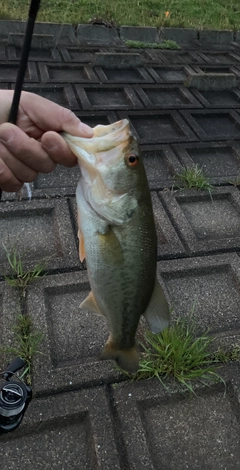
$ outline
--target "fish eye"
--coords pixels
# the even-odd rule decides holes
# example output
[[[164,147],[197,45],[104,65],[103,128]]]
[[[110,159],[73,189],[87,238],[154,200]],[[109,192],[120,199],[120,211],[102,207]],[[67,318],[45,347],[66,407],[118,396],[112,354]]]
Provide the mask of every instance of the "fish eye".
[[[127,159],[127,163],[129,167],[133,167],[137,166],[138,162],[139,162],[139,158],[138,156],[134,154],[129,154],[131,155],[128,155]]]

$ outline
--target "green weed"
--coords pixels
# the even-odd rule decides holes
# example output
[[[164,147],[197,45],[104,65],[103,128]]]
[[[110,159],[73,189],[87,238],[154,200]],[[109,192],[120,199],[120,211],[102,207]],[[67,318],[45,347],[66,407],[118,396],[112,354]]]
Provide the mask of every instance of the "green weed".
[[[240,360],[240,344],[226,351],[221,348],[213,352],[213,347],[215,339],[206,332],[200,334],[191,313],[189,317],[183,318],[181,317],[174,321],[169,327],[159,334],[155,335],[150,332],[146,332],[144,344],[141,345],[144,351],[141,358],[138,372],[133,376],[133,380],[149,379],[155,377],[166,387],[164,382],[168,377],[172,377],[186,390],[194,392],[192,384],[193,381],[199,381],[206,385],[219,381],[225,382],[218,373],[217,369],[223,363],[231,361]]]
[[[144,352],[136,378],[137,379],[156,377],[163,383],[163,380],[172,375],[182,386],[193,392],[191,381],[196,380],[201,380],[202,382],[217,381],[220,377],[213,366],[212,354],[210,351],[210,347],[214,339],[206,333],[199,336],[196,333],[196,327],[192,319],[184,318],[179,318],[168,328],[161,333],[157,335],[147,332],[146,337],[146,341],[149,346],[142,345],[144,349]]]
[[[25,270],[22,259],[22,256],[18,253],[15,247],[11,252],[7,250],[7,248],[3,245],[12,274],[5,276],[5,280],[9,285],[18,289],[22,297],[25,297],[27,286],[36,280],[45,276],[44,270],[46,269],[46,265],[47,259],[44,259],[39,263],[31,270]]]
[[[213,362],[218,363],[226,363],[234,361],[239,361],[240,359],[240,344],[237,344],[233,346],[232,347],[225,350],[224,349],[219,347],[217,351],[213,354],[212,358]]]
[[[158,49],[167,49],[176,50],[180,49],[180,48],[175,41],[169,40],[165,40],[160,43],[149,43],[140,41],[136,41],[128,40],[129,41],[125,41],[125,45],[130,48],[145,49],[145,48]]]
[[[20,357],[24,361],[26,365],[22,375],[22,379],[25,375],[26,384],[31,385],[31,370],[32,360],[35,355],[39,353],[38,348],[39,345],[43,339],[43,334],[39,332],[32,332],[32,321],[28,316],[24,315],[17,315],[17,323],[14,329],[14,339],[13,346],[7,346],[2,348],[0,352],[11,357],[15,356]]]
[[[180,173],[175,175],[174,178],[178,183],[180,185],[176,186],[180,189],[190,189],[194,188],[200,190],[207,190],[210,195],[213,187],[203,173],[202,169],[196,164],[197,165],[195,165],[191,167],[187,167]]]
[[[233,180],[228,181],[228,183],[236,187],[240,186],[240,176],[238,176]]]

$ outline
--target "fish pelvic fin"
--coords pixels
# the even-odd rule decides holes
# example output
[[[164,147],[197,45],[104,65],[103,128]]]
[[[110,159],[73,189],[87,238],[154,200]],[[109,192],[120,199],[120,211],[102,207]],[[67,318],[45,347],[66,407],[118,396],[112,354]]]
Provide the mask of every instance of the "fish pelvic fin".
[[[120,368],[129,373],[134,374],[138,371],[139,365],[139,353],[135,347],[128,349],[119,349],[117,345],[116,345],[109,339],[101,352],[100,359],[105,360],[111,359],[115,360]]]
[[[152,333],[156,334],[168,327],[170,319],[169,308],[163,289],[159,283],[157,279],[156,279],[153,293],[151,299],[145,312],[144,316],[147,322]]]
[[[82,309],[87,310],[100,314],[102,314],[96,302],[93,292],[91,291],[85,299],[81,302],[80,307]]]

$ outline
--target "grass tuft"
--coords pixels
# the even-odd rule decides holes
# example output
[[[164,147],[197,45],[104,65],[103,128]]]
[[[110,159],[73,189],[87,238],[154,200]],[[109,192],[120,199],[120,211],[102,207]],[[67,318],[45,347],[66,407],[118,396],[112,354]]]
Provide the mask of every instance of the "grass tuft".
[[[20,357],[24,361],[26,365],[23,373],[21,377],[23,378],[25,376],[26,383],[31,386],[31,371],[32,359],[38,352],[39,354],[38,347],[43,338],[43,334],[40,332],[32,332],[32,321],[28,316],[24,315],[17,315],[17,323],[14,329],[14,342],[13,346],[9,346],[3,347],[0,351],[3,354]]]
[[[213,343],[214,339],[206,333],[197,337],[195,324],[192,319],[180,318],[160,334],[155,335],[150,332],[146,333],[146,341],[150,347],[143,346],[145,352],[137,374],[137,379],[156,377],[161,381],[169,376],[173,376],[180,384],[191,391],[193,391],[191,384],[191,380],[200,380],[206,382],[219,380],[219,376],[212,364],[212,354],[209,347]]]
[[[204,28],[221,30],[226,29],[239,30],[240,26],[240,15],[239,0],[201,0],[189,1],[191,0],[172,0],[167,2],[156,0],[144,0],[132,2],[125,0],[111,2],[104,0],[96,0],[92,1],[82,0],[42,0],[38,16],[38,21],[79,24],[88,23],[90,18],[100,18],[103,22],[110,21],[115,24],[122,25],[165,27],[183,27],[200,29]],[[29,2],[25,0],[0,0],[0,13],[3,18],[26,20],[29,7]]]
[[[11,252],[7,250],[7,248],[3,245],[7,258],[10,267],[12,271],[12,274],[5,276],[5,280],[9,285],[18,289],[22,297],[25,297],[27,286],[34,281],[45,276],[46,264],[47,260],[45,258],[39,263],[31,270],[25,270],[24,267],[21,255],[17,251],[15,247]]]
[[[191,167],[187,167],[180,173],[175,175],[174,177],[175,181],[176,179],[179,183],[178,189],[192,189],[194,188],[200,190],[207,190],[211,196],[212,188],[213,188],[209,181],[205,176],[202,170],[197,164]]]
[[[160,43],[151,43],[139,41],[127,40],[126,42],[125,40],[125,45],[130,48],[145,49],[145,48],[158,49],[162,49],[179,50],[180,48],[176,42],[172,40],[165,40]]]
[[[236,187],[240,186],[240,176],[237,176],[235,179],[228,181],[228,183]]]
[[[148,379],[156,377],[162,384],[165,388],[164,380],[172,376],[184,389],[194,393],[192,382],[197,380],[206,385],[215,382],[224,381],[217,371],[221,364],[231,361],[240,360],[240,345],[234,346],[231,350],[225,351],[219,348],[217,351],[213,352],[213,345],[215,338],[211,336],[207,332],[199,334],[198,329],[193,319],[192,314],[188,317],[184,318],[181,317],[174,321],[169,327],[159,334],[155,335],[148,331],[145,336],[145,344],[141,344],[144,350],[140,363],[138,372],[133,377],[134,380]]]

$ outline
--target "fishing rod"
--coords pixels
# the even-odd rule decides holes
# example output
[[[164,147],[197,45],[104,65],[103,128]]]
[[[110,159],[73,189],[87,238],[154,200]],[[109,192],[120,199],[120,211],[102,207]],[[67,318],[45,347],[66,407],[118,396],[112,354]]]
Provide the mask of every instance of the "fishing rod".
[[[23,46],[19,66],[18,71],[12,103],[9,116],[8,122],[15,124],[17,120],[18,110],[22,89],[27,66],[29,54],[31,46],[33,31],[37,14],[40,6],[40,0],[31,0],[30,8],[29,8],[27,24],[25,34]]]
[[[16,372],[24,367],[25,363],[21,358],[16,357],[5,372],[0,372],[0,435],[13,431],[18,427],[22,420],[29,403],[32,398],[32,389],[24,383],[22,379],[17,376]],[[41,0],[32,0],[29,8],[27,24],[24,39],[22,50],[16,81],[14,93],[9,115],[8,122],[16,125],[20,99],[30,51],[34,27]],[[1,190],[0,188],[0,200],[1,198]]]

